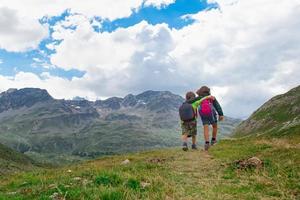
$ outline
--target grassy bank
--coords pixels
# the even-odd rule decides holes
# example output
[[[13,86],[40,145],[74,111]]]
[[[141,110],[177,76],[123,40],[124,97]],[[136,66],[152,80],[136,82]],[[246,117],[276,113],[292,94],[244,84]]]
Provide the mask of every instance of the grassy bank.
[[[1,177],[0,190],[0,199],[122,199],[229,199],[300,199],[300,154],[299,137],[293,138],[251,138],[224,140],[210,149],[208,153],[200,150],[184,152],[179,149],[160,150],[119,156],[109,157],[61,168],[48,170],[42,170]],[[264,163],[263,167],[258,169],[252,168],[240,169],[234,161],[248,158],[254,156],[260,158]],[[130,159],[130,164],[121,164],[126,159]]]

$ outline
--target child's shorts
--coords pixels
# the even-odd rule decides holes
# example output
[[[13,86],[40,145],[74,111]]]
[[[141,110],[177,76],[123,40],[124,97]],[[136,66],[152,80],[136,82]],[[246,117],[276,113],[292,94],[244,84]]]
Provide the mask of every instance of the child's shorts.
[[[188,134],[186,135],[190,136],[194,136],[197,135],[197,121],[195,120],[188,122],[182,122],[181,125],[182,131],[182,135]]]
[[[215,113],[210,116],[205,116],[199,115],[201,116],[202,124],[205,125],[209,125],[216,124],[217,122],[217,116]]]

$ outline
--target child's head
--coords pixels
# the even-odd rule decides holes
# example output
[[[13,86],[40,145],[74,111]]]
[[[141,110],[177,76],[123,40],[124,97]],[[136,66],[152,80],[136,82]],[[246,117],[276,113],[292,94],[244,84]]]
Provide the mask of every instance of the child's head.
[[[195,98],[196,96],[194,92],[190,91],[186,93],[186,100],[190,100]]]
[[[206,86],[202,86],[199,90],[196,91],[198,92],[196,92],[198,96],[205,96],[210,95],[210,88]]]

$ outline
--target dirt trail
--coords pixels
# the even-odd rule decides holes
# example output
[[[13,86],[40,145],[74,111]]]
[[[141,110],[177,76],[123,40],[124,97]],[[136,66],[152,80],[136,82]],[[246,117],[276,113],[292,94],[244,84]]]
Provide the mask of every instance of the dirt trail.
[[[178,190],[178,194],[184,194],[187,196],[179,196],[174,199],[208,199],[206,198],[215,199],[230,199],[223,196],[219,193],[213,192],[212,187],[225,183],[222,177],[224,165],[223,165],[207,152],[200,150],[195,151],[190,149],[190,151],[177,153],[176,157],[174,161],[169,163],[170,167],[172,171],[178,174],[178,179],[176,183]]]

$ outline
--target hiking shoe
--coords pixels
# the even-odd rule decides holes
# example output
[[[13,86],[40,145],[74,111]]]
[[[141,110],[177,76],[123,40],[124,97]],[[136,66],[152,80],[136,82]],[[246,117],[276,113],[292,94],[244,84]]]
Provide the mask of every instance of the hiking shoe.
[[[182,149],[183,151],[187,151],[188,149],[188,147],[187,146],[183,146]]]
[[[208,150],[210,146],[210,144],[209,143],[205,143],[204,148],[205,151],[209,151]]]
[[[198,149],[196,145],[194,144],[193,143],[192,148],[193,150],[197,150]]]
[[[211,140],[211,146],[215,145],[217,142],[217,140]]]
[[[183,151],[187,151],[188,149],[188,147],[187,143],[183,143],[182,149]]]

